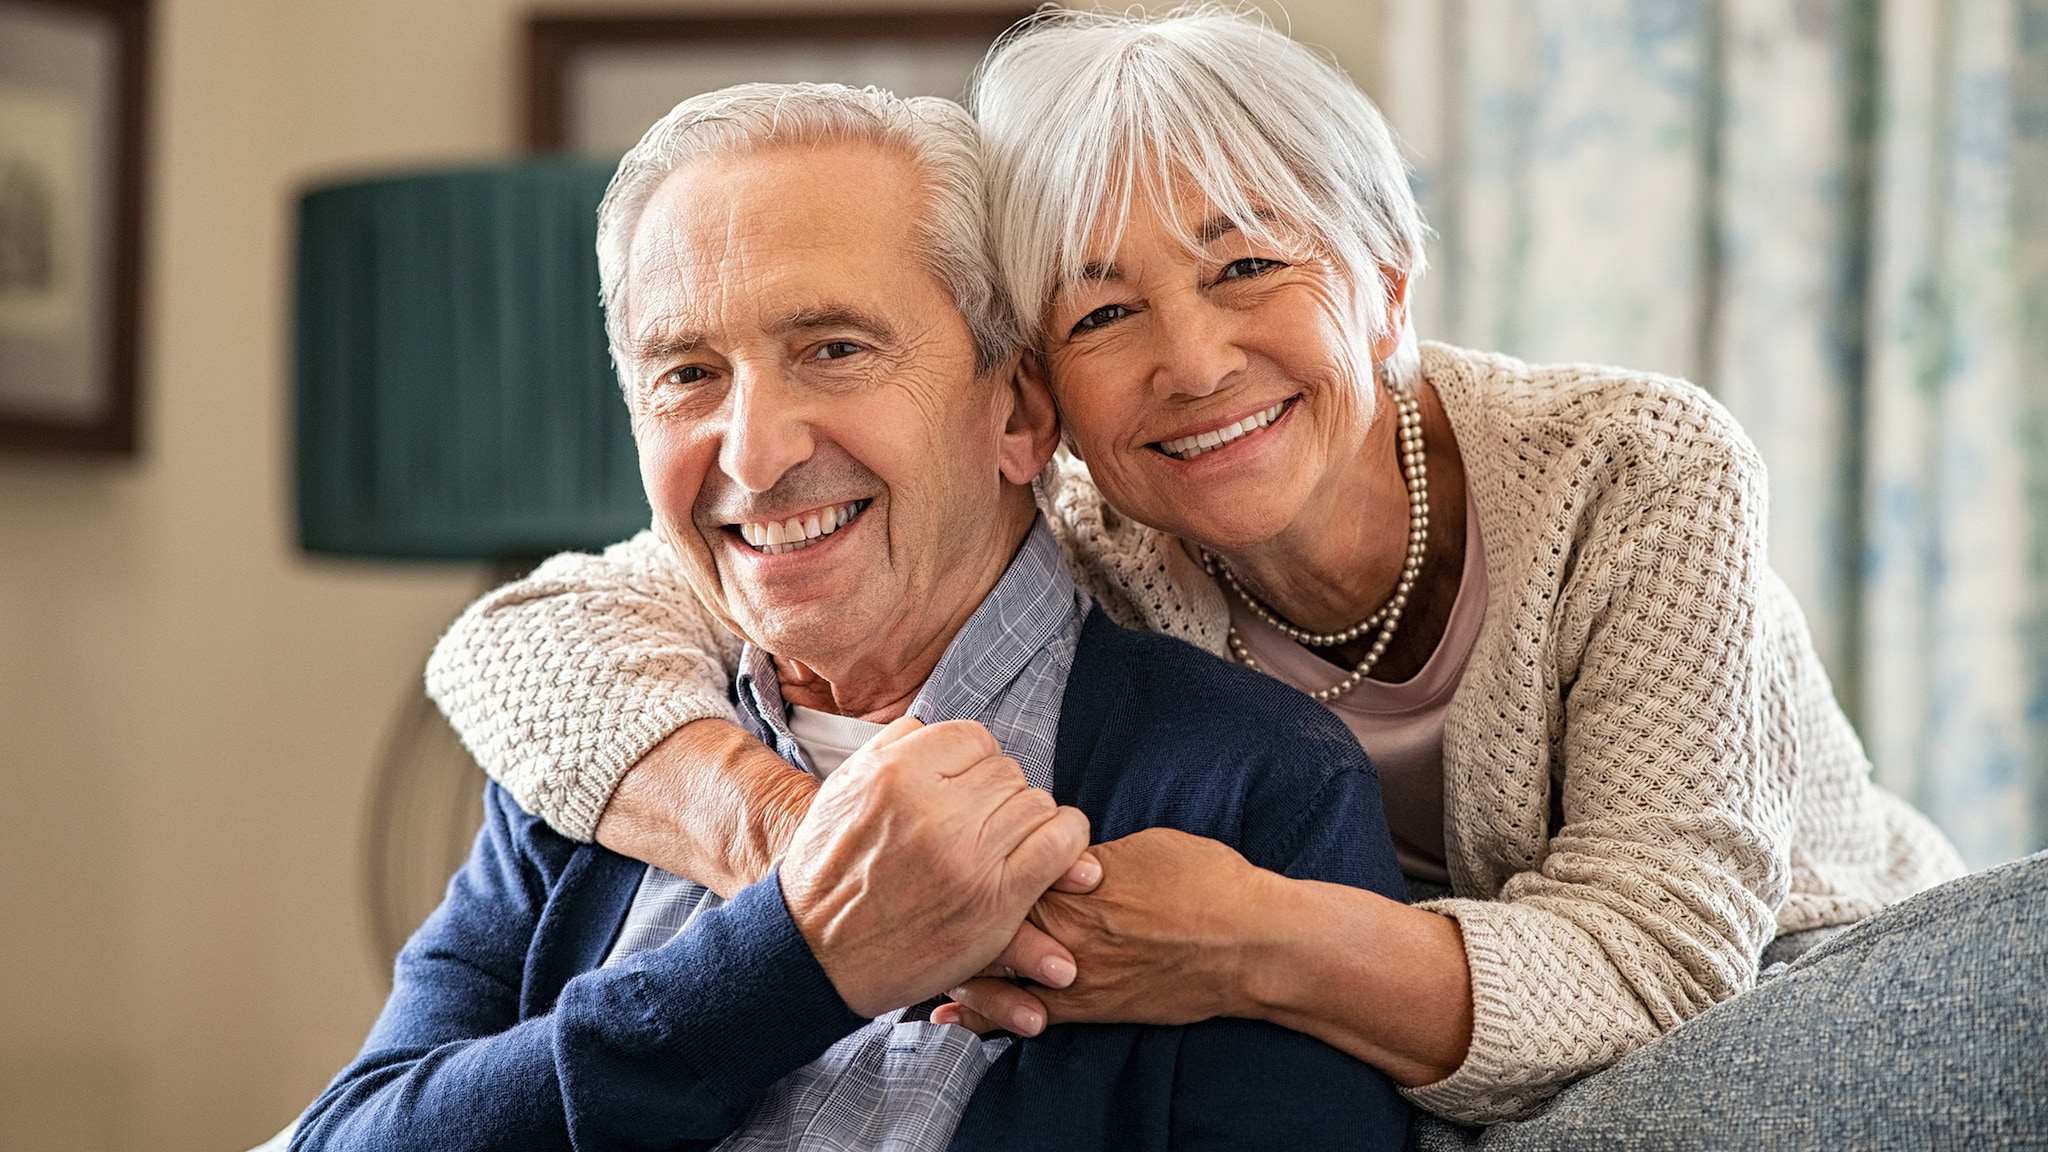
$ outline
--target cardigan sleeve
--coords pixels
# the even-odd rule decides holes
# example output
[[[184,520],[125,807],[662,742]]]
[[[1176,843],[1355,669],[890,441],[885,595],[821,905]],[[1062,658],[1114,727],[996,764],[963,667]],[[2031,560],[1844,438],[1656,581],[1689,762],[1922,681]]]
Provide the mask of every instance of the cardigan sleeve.
[[[727,691],[741,642],[701,607],[666,546],[651,530],[597,554],[567,553],[553,557],[528,576],[492,591],[469,607],[439,640],[426,668],[427,689],[479,764],[527,810],[573,841],[591,841],[600,815],[625,772],[672,731],[698,718],[733,718]]]
[[[684,724],[703,718],[733,719],[727,691],[741,642],[702,608],[666,546],[651,530],[597,554],[567,553],[551,558],[528,576],[492,591],[465,610],[438,642],[427,666],[426,687],[480,766],[530,812],[573,841],[590,842],[602,812],[625,773],[654,746]],[[1037,498],[1077,580],[1117,622],[1180,637],[1221,655],[1227,613],[1219,592],[1171,538],[1118,514],[1104,503],[1081,463],[1062,453],[1037,481]]]
[[[1428,906],[1459,921],[1471,970],[1475,1030],[1465,1064],[1444,1080],[1410,1091],[1410,1098],[1439,1115],[1480,1123],[1523,1115],[1551,1094],[1753,984],[1759,952],[1772,938],[1789,885],[1797,754],[1786,666],[1763,629],[1766,587],[1762,465],[1731,423],[1695,404],[1674,434],[1671,425],[1590,429],[1581,447],[1605,480],[1605,496],[1589,505],[1557,570],[1561,585],[1544,655],[1525,674],[1558,685],[1562,725],[1550,733],[1549,791],[1562,822],[1527,861],[1500,860],[1507,874],[1493,900],[1452,899]],[[1515,825],[1551,818],[1546,812],[1478,803],[1454,815],[1466,840],[1511,844]]]
[[[697,920],[673,941],[616,966],[573,977],[546,1011],[533,1012],[526,968],[573,845],[541,829],[494,786],[487,797],[485,826],[444,902],[399,955],[392,994],[358,1057],[307,1111],[292,1138],[293,1152],[342,1149],[413,1150],[707,1147],[737,1126],[762,1090],[866,1022],[846,1007],[790,920],[773,874]]]

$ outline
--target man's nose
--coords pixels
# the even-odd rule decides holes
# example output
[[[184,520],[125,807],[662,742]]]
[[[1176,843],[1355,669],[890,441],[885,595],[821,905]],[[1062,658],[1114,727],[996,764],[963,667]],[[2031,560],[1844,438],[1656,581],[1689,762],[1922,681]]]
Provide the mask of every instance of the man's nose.
[[[814,446],[809,423],[797,403],[769,372],[739,372],[732,395],[730,417],[720,446],[719,465],[722,472],[743,489],[757,493],[771,490],[787,471],[811,456]]]
[[[1237,341],[1231,315],[1196,298],[1178,297],[1160,301],[1154,305],[1151,329],[1154,357],[1152,383],[1155,394],[1162,397],[1201,398],[1220,390],[1235,375],[1245,369],[1247,358]]]

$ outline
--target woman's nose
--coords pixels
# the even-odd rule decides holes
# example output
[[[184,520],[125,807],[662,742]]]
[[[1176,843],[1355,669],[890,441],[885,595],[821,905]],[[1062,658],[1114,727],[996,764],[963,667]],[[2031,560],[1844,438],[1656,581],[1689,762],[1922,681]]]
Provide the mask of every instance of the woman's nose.
[[[779,388],[771,373],[746,371],[736,372],[729,417],[720,447],[719,470],[745,490],[758,493],[770,490],[787,471],[810,457],[814,448],[810,426],[793,398],[778,395]]]
[[[1175,301],[1155,306],[1153,330],[1155,345],[1154,389],[1159,395],[1199,399],[1222,389],[1230,379],[1245,368],[1246,360],[1228,315],[1193,301]]]

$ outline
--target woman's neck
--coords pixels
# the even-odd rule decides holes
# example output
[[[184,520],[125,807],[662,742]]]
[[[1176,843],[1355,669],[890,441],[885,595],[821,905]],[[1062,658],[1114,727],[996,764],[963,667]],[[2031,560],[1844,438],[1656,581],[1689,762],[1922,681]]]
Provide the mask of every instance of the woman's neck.
[[[1398,407],[1382,393],[1370,427],[1350,467],[1335,469],[1290,525],[1279,534],[1250,547],[1218,553],[1242,582],[1287,621],[1312,632],[1337,632],[1374,613],[1393,593],[1402,574],[1411,526],[1409,497],[1396,448],[1399,419]],[[1373,679],[1403,681],[1421,668],[1444,633],[1463,571],[1466,491],[1462,463],[1449,422],[1434,389],[1425,384],[1419,390],[1427,469],[1430,518],[1425,557],[1394,640],[1375,668]],[[1321,651],[1340,663],[1357,663],[1376,637],[1376,630],[1354,644]]]

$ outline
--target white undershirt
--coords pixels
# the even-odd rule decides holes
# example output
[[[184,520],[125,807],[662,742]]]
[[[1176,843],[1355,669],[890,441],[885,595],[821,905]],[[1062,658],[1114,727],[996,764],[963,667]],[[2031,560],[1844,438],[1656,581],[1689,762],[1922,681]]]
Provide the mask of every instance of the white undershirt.
[[[821,781],[883,729],[884,725],[791,704],[786,706],[787,727]]]

